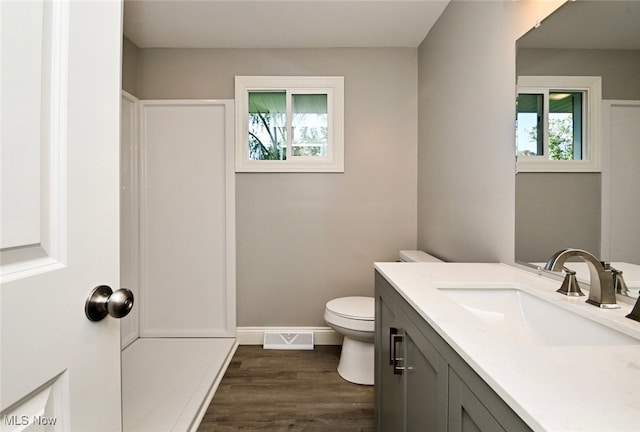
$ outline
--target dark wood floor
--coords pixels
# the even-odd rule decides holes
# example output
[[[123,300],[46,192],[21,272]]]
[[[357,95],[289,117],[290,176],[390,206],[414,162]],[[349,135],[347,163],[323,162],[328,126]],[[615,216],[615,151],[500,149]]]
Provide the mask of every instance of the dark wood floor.
[[[328,432],[370,432],[374,430],[373,386],[364,386],[350,383],[340,378],[336,371],[340,350],[340,346],[318,346],[312,351],[263,350],[261,346],[240,346],[234,356],[198,430],[202,432],[259,431]]]

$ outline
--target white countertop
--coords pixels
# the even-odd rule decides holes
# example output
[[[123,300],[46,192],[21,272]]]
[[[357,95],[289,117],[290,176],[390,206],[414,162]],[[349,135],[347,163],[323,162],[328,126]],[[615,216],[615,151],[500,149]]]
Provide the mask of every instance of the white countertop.
[[[522,419],[535,431],[636,431],[640,430],[640,323],[624,317],[631,311],[631,305],[620,303],[621,309],[603,310],[584,303],[585,297],[567,297],[555,292],[561,282],[503,264],[439,263],[376,263],[375,267],[417,311]],[[512,334],[497,332],[437,288],[485,288],[515,287],[638,339],[639,343],[634,345],[582,346],[557,346],[541,345],[530,339],[517,337]],[[570,328],[558,328],[558,332],[571,332]]]

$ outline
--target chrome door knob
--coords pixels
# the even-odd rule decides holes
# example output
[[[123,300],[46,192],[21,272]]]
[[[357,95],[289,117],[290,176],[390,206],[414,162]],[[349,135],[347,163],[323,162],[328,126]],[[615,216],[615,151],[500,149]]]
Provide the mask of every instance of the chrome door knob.
[[[132,309],[134,302],[134,295],[129,289],[123,288],[119,289],[114,292],[109,286],[102,285],[93,289],[86,301],[85,306],[85,313],[88,319],[92,321],[99,321],[103,319],[108,315],[114,318],[121,318],[127,315]]]

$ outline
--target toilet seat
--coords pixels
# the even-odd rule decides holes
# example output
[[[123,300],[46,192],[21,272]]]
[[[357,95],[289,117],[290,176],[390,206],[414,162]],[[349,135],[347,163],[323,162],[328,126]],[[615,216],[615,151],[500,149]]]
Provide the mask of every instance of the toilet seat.
[[[372,338],[375,327],[374,319],[375,317],[375,302],[373,297],[359,297],[348,297],[338,298],[330,301],[326,304],[324,316],[325,321],[331,325],[344,329],[343,334],[350,331],[371,333],[371,335],[362,335],[367,338]]]
[[[334,315],[347,319],[367,321],[373,321],[375,317],[375,303],[374,298],[370,297],[353,296],[351,297],[344,297],[331,300],[326,305],[326,309]]]

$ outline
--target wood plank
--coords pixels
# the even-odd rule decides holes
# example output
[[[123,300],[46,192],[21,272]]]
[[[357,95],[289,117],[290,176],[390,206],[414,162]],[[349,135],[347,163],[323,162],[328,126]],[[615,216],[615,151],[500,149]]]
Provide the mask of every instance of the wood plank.
[[[373,386],[362,386],[345,381],[336,372],[340,351],[340,346],[316,346],[314,350],[304,351],[264,350],[259,346],[240,346],[237,351],[199,427],[198,432],[256,431],[369,432],[374,431]]]

